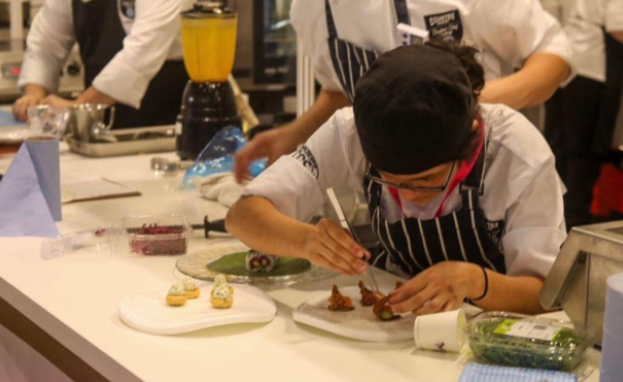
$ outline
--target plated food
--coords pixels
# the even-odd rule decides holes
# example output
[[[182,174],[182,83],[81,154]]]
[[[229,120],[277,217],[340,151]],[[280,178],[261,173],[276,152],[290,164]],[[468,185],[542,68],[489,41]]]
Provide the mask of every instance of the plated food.
[[[388,321],[398,319],[402,316],[394,314],[393,310],[389,302],[389,297],[380,292],[375,292],[367,288],[361,280],[358,284],[361,296],[360,302],[363,307],[372,307],[374,315],[382,321]],[[350,298],[341,294],[336,285],[333,285],[331,296],[329,299],[329,304],[328,309],[332,311],[349,311],[355,309]],[[399,288],[404,284],[397,279],[395,289]]]
[[[245,264],[246,268],[249,272],[258,273],[263,273],[270,272],[277,266],[279,262],[279,258],[278,256],[261,253],[254,250],[249,250],[245,257]]]
[[[366,287],[362,280],[358,284],[360,289],[361,299],[361,306],[373,306],[376,302],[384,297],[383,293],[378,292],[374,292]]]
[[[172,286],[168,291],[166,298],[166,303],[170,306],[182,306],[186,303],[188,298],[186,295],[186,290],[183,284],[179,283]]]
[[[183,287],[184,286],[185,290],[185,294],[188,299],[195,299],[199,297],[200,295],[200,290],[196,285],[195,281],[191,278],[190,277],[186,277],[182,282]]]
[[[352,299],[350,297],[344,296],[340,293],[338,287],[335,285],[333,285],[331,295],[329,299],[329,304],[328,309],[332,311],[339,311],[341,312],[354,310]]]
[[[233,298],[234,289],[228,283],[225,276],[220,274],[215,277],[214,284],[211,294],[211,303],[214,308],[221,309],[226,309],[230,308],[233,304],[234,299]]]
[[[391,306],[389,303],[389,298],[385,296],[381,299],[376,301],[373,307],[373,311],[376,317],[383,321],[389,321],[401,318],[399,315],[395,315]]]

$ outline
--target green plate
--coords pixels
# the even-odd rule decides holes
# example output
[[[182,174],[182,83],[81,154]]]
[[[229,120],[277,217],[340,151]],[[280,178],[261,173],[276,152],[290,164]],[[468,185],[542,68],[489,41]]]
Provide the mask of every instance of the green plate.
[[[279,262],[271,272],[251,272],[247,270],[245,261],[247,252],[239,252],[229,255],[225,255],[207,264],[207,268],[215,272],[230,275],[250,277],[271,277],[288,276],[300,274],[307,272],[311,267],[311,263],[306,260],[296,258],[280,257]]]

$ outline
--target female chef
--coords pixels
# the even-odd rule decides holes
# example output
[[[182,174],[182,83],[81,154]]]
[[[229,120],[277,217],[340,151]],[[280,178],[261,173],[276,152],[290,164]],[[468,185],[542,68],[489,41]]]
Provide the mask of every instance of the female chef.
[[[570,78],[571,47],[557,21],[542,8],[538,0],[393,0],[389,1],[367,0],[294,0],[291,10],[292,22],[306,54],[310,57],[316,78],[322,86],[321,92],[309,111],[289,125],[259,134],[236,156],[236,175],[239,182],[247,172],[248,166],[254,160],[267,156],[270,164],[282,155],[293,152],[299,144],[303,143],[338,109],[351,105],[357,81],[379,54],[404,44],[416,43],[427,33],[430,38],[462,42],[481,50],[486,83],[481,95],[482,102],[505,104],[517,110],[542,103],[548,99],[565,79]]]
[[[365,271],[365,251],[333,221],[325,219],[315,226],[305,223],[325,201],[325,190],[331,186],[339,193],[356,187],[365,193],[374,230],[380,244],[370,261],[374,265],[410,279],[390,300],[397,312],[412,311],[419,314],[455,309],[467,298],[484,309],[535,313],[541,311],[537,295],[565,237],[561,187],[556,173],[553,155],[543,137],[522,115],[503,105],[478,105],[478,97],[485,83],[482,68],[475,58],[476,50],[468,46],[429,44],[401,47],[381,55],[357,83],[353,107],[340,110],[312,136],[302,148],[290,156],[284,156],[251,183],[227,216],[227,229],[248,245],[263,252],[309,259],[313,263],[348,275]]]
[[[184,0],[47,0],[35,18],[27,39],[27,49],[18,85],[23,91],[23,96],[15,102],[13,109],[15,117],[20,120],[26,120],[27,107],[42,103],[57,106],[69,106],[82,103],[117,104],[114,127],[134,127],[173,124],[179,111],[183,90],[188,78],[182,59],[182,50],[179,26],[179,15],[183,7]],[[79,45],[81,57],[85,71],[85,91],[75,100],[67,100],[54,95],[58,87],[59,77],[65,61],[75,42]]]

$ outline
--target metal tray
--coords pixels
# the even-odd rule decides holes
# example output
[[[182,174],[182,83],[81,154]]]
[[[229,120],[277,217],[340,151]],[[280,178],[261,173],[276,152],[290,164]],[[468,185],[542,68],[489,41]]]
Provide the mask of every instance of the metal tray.
[[[68,137],[66,140],[71,151],[90,157],[105,157],[169,151],[175,150],[175,126],[167,126],[140,128],[123,129],[113,130],[106,136],[106,141],[89,142],[79,141],[72,137]]]

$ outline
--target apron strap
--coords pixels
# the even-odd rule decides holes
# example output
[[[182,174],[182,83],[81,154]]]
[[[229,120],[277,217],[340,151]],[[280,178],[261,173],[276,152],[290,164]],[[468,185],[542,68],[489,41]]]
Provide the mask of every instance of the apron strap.
[[[400,23],[410,25],[410,19],[407,6],[406,0],[394,0],[395,9],[398,23]]]
[[[485,132],[485,126],[481,117],[479,117],[480,128],[483,129],[483,138],[484,140],[482,149],[476,162],[472,170],[464,182],[461,183],[460,188],[460,192],[463,193],[470,189],[479,190],[478,194],[482,196],[484,188],[484,177],[486,170],[486,153],[487,153],[489,137]]]
[[[330,0],[325,0],[325,10],[326,20],[329,36],[330,39],[334,39],[338,37],[336,28],[329,1]]]
[[[398,23],[410,25],[410,19],[407,6],[406,0],[394,0],[395,10],[397,18]],[[335,24],[329,0],[325,0],[325,13],[328,32],[330,38],[338,38],[337,30]]]

